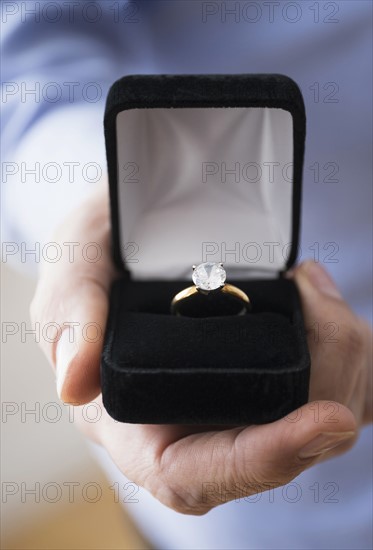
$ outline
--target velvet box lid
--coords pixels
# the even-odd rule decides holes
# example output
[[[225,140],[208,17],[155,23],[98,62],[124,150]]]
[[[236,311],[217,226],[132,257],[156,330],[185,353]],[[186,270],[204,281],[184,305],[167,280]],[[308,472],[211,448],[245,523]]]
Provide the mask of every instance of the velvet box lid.
[[[307,401],[310,364],[299,298],[295,284],[282,276],[295,262],[298,247],[305,126],[304,103],[298,87],[290,78],[280,75],[142,75],[125,77],[113,84],[108,96],[105,117],[105,132],[110,188],[113,257],[122,275],[113,285],[101,367],[103,403],[110,415],[121,422],[155,423],[238,424],[270,422],[287,414]],[[191,284],[191,265],[204,261],[223,261],[228,280],[250,295],[253,311],[243,316],[227,315],[222,301],[221,314],[209,317],[178,317],[170,314],[170,302],[175,293]]]

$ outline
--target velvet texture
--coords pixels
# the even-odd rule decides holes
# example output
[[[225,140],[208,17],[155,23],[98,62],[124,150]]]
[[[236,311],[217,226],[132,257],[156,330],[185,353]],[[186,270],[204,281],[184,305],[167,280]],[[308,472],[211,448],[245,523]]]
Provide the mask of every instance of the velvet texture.
[[[236,281],[228,280],[246,292],[252,301],[252,312],[242,316],[229,315],[230,311],[222,309],[218,316],[215,301],[208,317],[178,317],[170,314],[170,301],[178,291],[190,285],[190,281],[133,281],[123,262],[120,239],[120,222],[118,218],[116,116],[123,109],[165,107],[270,107],[287,109],[293,116],[294,153],[292,226],[293,232],[292,248],[287,268],[296,260],[300,215],[301,185],[305,132],[305,118],[303,100],[297,85],[290,79],[281,75],[153,75],[125,77],[114,84],[108,96],[105,118],[105,132],[110,186],[113,258],[124,275],[112,286],[109,315],[101,366],[101,375],[103,402],[109,414],[118,421],[137,423],[167,423],[236,425],[271,422],[289,413],[307,401],[310,369],[310,362],[299,299],[295,284],[279,275],[273,279]],[[211,308],[211,303],[201,302],[202,296],[188,306],[196,313],[201,306]]]
[[[243,316],[232,315],[200,318],[170,316],[169,311],[170,302],[174,294],[186,286],[188,282],[133,282],[124,277],[115,283],[112,290],[110,312],[101,372],[104,404],[110,415],[122,422],[147,423],[243,424],[271,422],[287,414],[307,401],[310,360],[306,343],[299,299],[294,283],[285,279],[258,281],[239,281],[235,283],[251,297],[253,311]]]

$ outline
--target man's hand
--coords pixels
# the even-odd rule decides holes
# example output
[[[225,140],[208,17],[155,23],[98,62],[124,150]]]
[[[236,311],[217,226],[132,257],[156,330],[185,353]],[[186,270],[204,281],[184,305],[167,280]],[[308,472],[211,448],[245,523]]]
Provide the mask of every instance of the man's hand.
[[[212,427],[169,425],[133,425],[114,422],[103,409],[101,419],[96,423],[80,422],[81,430],[106,448],[115,462],[128,478],[147,489],[164,504],[182,513],[201,515],[221,503],[267,490],[287,483],[316,462],[345,451],[353,444],[363,422],[371,422],[372,410],[371,387],[371,331],[367,324],[357,317],[343,300],[333,282],[321,266],[308,261],[291,272],[300,291],[312,362],[310,393],[310,402],[287,417],[266,425],[219,429]],[[42,346],[57,374],[57,387],[60,398],[66,403],[83,404],[96,398],[100,406],[100,359],[108,310],[108,296],[110,285],[116,275],[110,256],[110,227],[106,189],[101,189],[59,228],[54,240],[61,243],[77,242],[73,262],[66,258],[55,264],[44,264],[31,309],[32,320],[43,325],[54,322],[65,328],[55,343],[43,342]],[[96,249],[101,251],[101,257],[92,263]],[[90,249],[86,245],[93,242],[97,244]]]

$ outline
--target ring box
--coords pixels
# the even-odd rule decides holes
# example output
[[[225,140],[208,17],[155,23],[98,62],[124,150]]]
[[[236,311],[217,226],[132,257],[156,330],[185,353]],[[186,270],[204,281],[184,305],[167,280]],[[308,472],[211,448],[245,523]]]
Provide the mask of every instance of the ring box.
[[[310,362],[299,296],[294,282],[283,275],[296,261],[300,224],[301,190],[305,135],[305,111],[301,93],[294,81],[282,75],[141,75],[124,77],[113,85],[108,95],[105,116],[105,132],[109,177],[113,256],[121,275],[113,284],[101,366],[102,395],[105,408],[114,419],[122,422],[168,424],[173,423],[235,425],[271,422],[291,412],[308,401]],[[192,265],[205,261],[223,262],[228,282],[240,288],[251,298],[252,312],[242,316],[225,314],[223,302],[221,315],[210,317],[171,316],[170,305],[173,295],[191,284]]]

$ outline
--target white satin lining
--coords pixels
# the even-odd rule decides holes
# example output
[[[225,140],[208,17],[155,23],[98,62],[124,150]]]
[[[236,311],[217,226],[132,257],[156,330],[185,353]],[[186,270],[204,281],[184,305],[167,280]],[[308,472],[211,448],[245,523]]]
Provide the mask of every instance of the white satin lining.
[[[281,109],[257,108],[200,108],[162,109],[136,109],[121,112],[117,117],[119,213],[122,254],[135,279],[173,279],[190,277],[191,265],[205,261],[223,261],[230,277],[275,276],[285,265],[289,254],[291,238],[293,134],[291,114]]]

